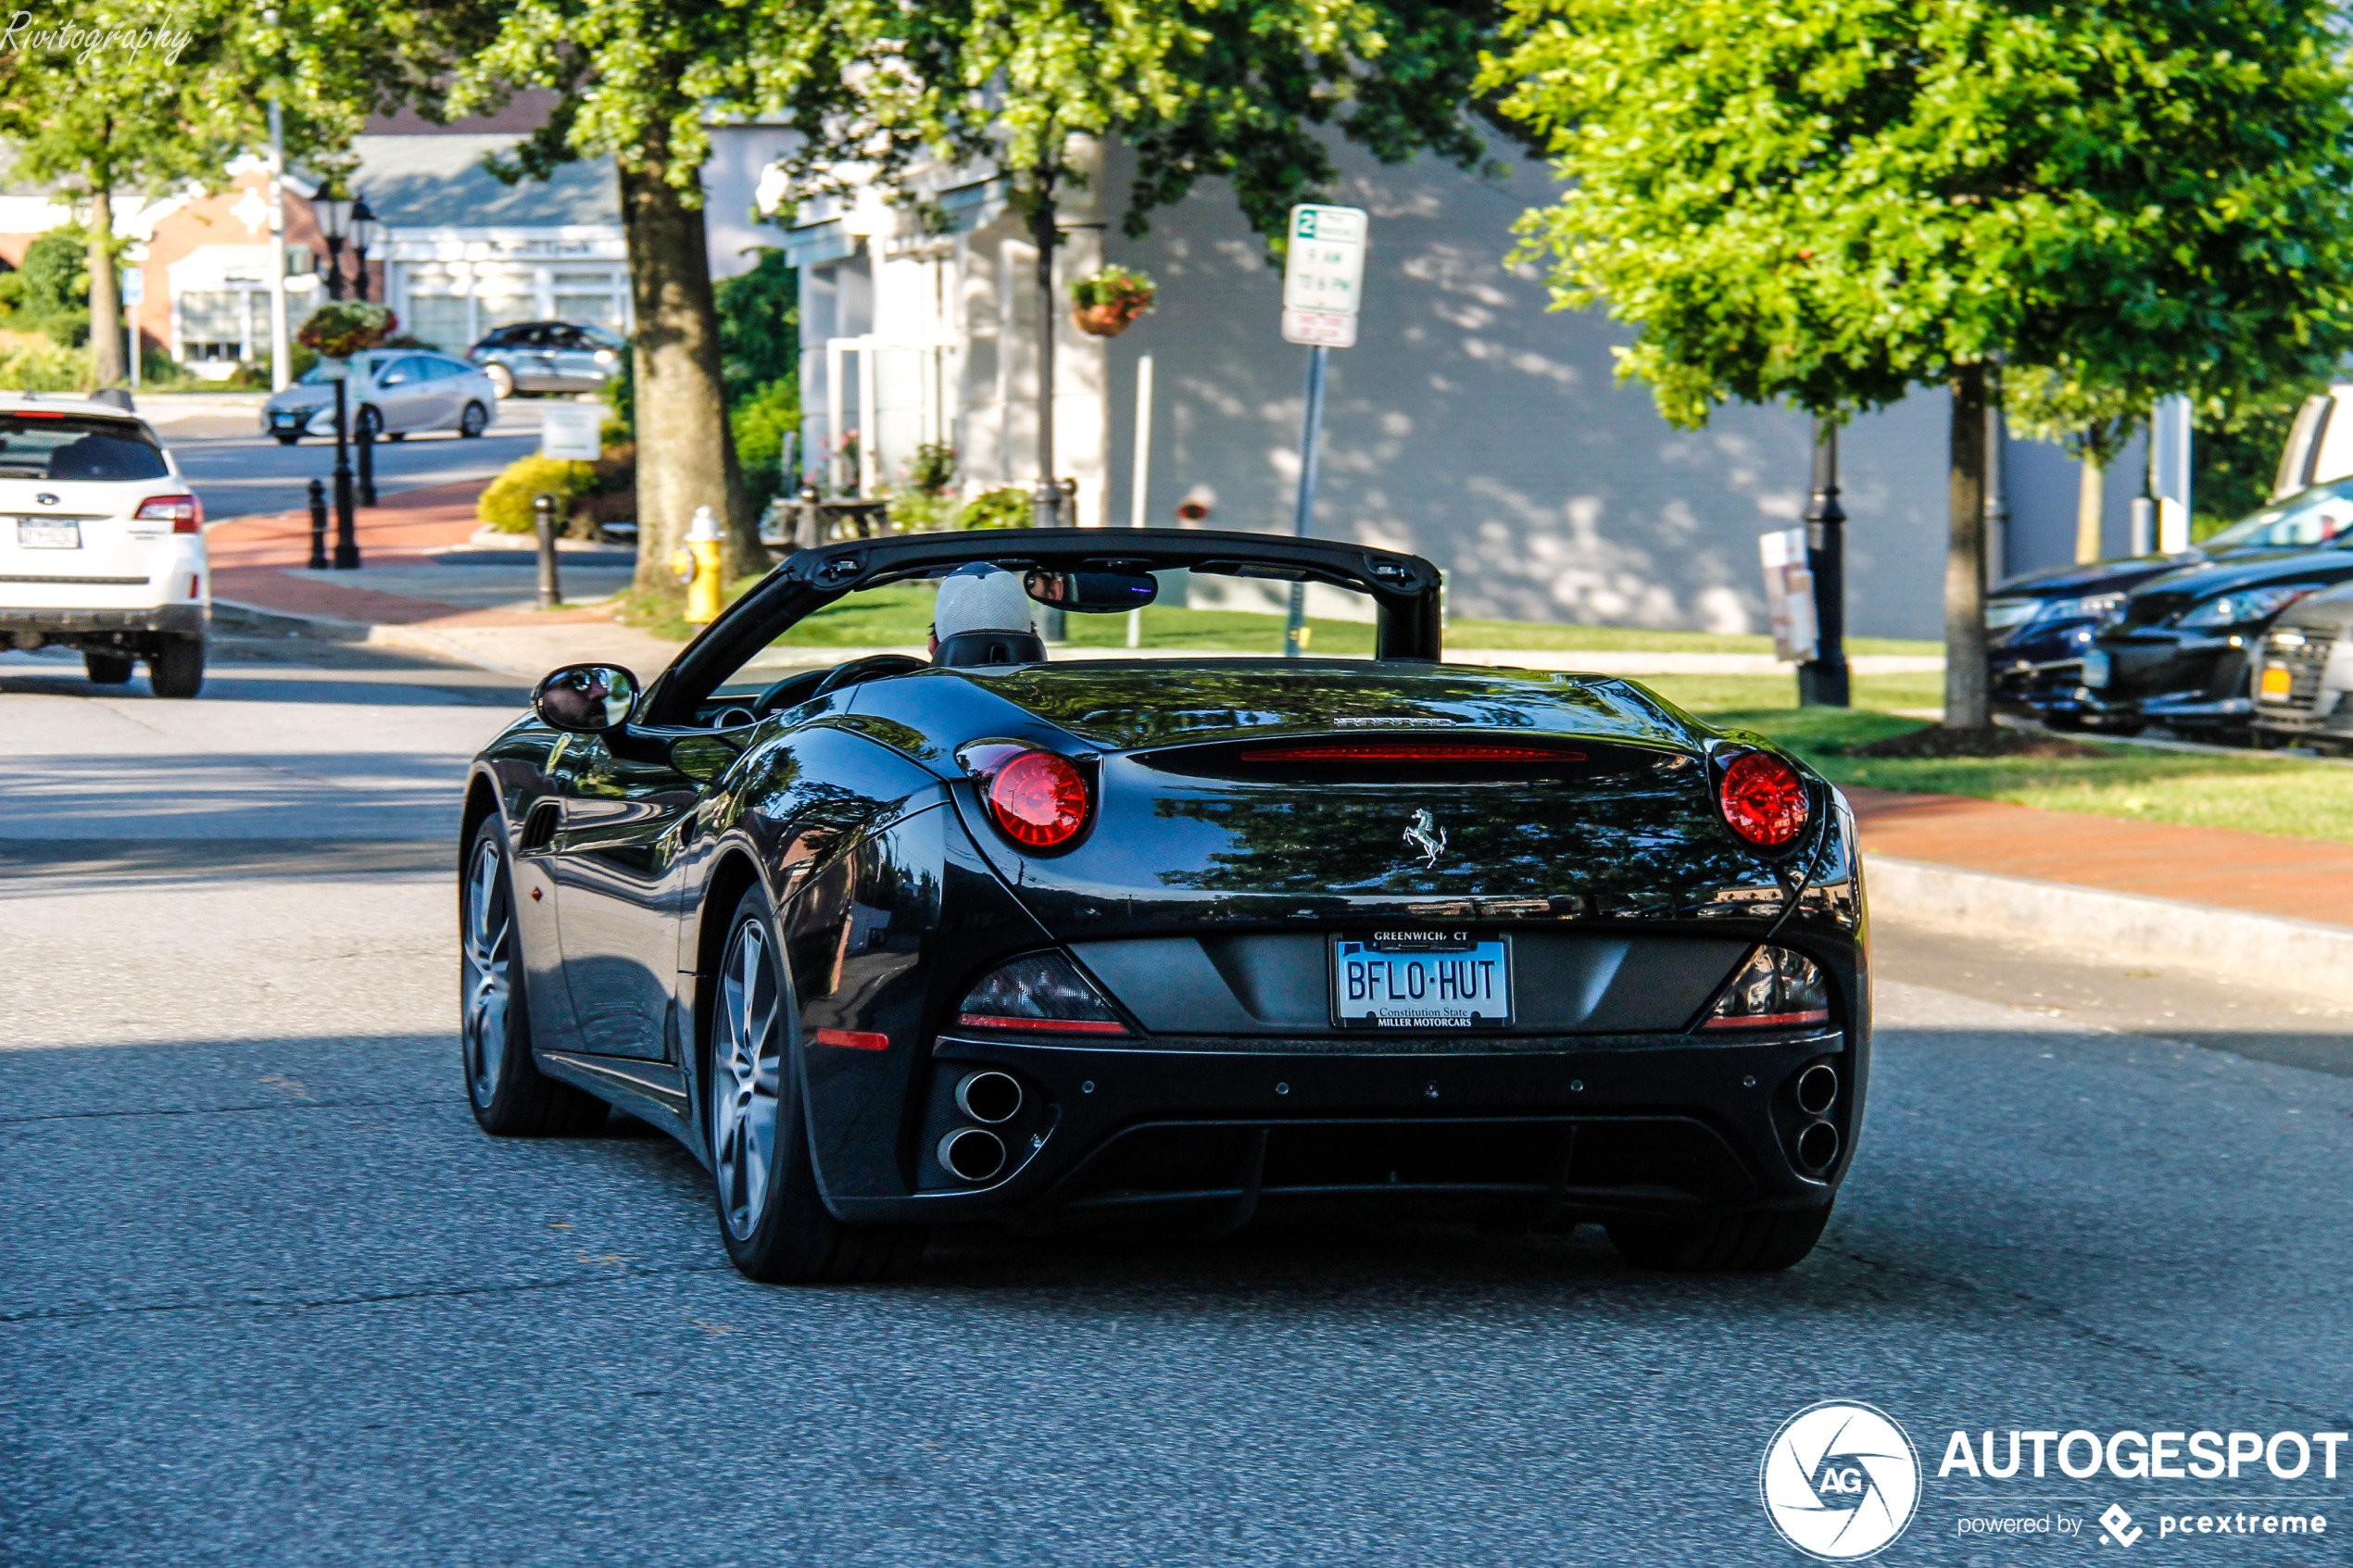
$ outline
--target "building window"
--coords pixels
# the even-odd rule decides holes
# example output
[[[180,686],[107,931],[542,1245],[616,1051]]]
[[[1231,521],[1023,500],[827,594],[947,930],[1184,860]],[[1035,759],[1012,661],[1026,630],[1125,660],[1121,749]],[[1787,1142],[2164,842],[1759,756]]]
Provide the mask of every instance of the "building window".
[[[598,326],[616,332],[622,330],[623,318],[618,295],[619,275],[610,270],[588,272],[556,271],[553,276],[553,315],[565,321]]]
[[[238,362],[250,357],[249,346],[252,340],[251,292],[224,290],[183,293],[179,297],[181,357],[184,363]]]
[[[411,286],[408,298],[409,308],[404,325],[406,332],[446,352],[461,353],[472,344],[468,329],[468,301],[459,290],[446,285],[431,289]]]
[[[519,278],[492,276],[475,280],[478,311],[476,332],[484,335],[499,326],[541,319],[541,313],[528,276]]]

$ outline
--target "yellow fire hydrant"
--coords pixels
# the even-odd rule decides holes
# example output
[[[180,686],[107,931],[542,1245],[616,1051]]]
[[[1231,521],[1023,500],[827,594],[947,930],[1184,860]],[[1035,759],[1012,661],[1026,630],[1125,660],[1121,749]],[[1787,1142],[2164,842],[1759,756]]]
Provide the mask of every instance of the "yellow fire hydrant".
[[[710,506],[698,507],[682,547],[672,555],[670,566],[687,589],[686,621],[691,624],[707,624],[717,618],[721,610],[723,534],[716,518]]]

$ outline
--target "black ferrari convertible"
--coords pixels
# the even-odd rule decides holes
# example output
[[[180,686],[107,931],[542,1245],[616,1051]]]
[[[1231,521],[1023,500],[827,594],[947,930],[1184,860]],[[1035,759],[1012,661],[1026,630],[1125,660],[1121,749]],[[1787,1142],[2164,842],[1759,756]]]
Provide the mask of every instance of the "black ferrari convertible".
[[[1823,779],[1757,736],[1713,730],[1627,680],[1443,664],[1438,571],[1421,558],[1335,543],[1214,532],[1033,530],[860,540],[794,554],[646,684],[610,665],[560,669],[471,770],[460,872],[464,1074],[476,1119],[497,1135],[587,1133],[616,1105],[673,1133],[711,1171],[721,1238],[743,1273],[765,1281],[875,1279],[912,1266],[931,1225],[990,1223],[1027,1230],[1151,1221],[1197,1235],[1233,1230],[1261,1213],[1336,1205],[1548,1228],[1599,1222],[1629,1260],[1671,1269],[1781,1269],[1814,1247],[1853,1152],[1868,1076],[1869,1016],[1861,878],[1851,816]],[[1028,608],[1120,612],[1184,592],[1189,576],[1304,582],[1347,592],[1373,626],[1373,659],[1065,657],[1039,640]],[[933,618],[932,656],[882,652],[823,666],[819,634],[861,603]]]

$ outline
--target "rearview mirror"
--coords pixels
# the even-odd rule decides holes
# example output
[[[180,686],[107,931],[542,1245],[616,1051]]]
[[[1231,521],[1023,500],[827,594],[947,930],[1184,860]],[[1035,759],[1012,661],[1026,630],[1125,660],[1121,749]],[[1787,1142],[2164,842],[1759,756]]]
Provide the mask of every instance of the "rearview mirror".
[[[568,733],[599,734],[621,729],[630,721],[640,692],[636,677],[625,668],[598,664],[584,664],[563,667],[545,676],[534,692],[533,709],[539,720],[552,728]]]
[[[1026,574],[1025,586],[1029,596],[1039,603],[1078,613],[1116,613],[1140,608],[1155,600],[1158,584],[1151,573],[1140,571],[1088,571],[1064,572],[1034,571]]]

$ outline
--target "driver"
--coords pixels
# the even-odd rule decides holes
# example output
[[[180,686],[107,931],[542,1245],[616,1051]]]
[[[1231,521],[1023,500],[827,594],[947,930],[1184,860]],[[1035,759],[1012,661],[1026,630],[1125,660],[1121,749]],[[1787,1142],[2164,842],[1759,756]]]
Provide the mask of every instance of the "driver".
[[[960,633],[977,632],[1034,635],[1032,603],[1019,575],[990,564],[975,562],[962,567],[939,582],[928,648],[936,659],[941,644]]]

